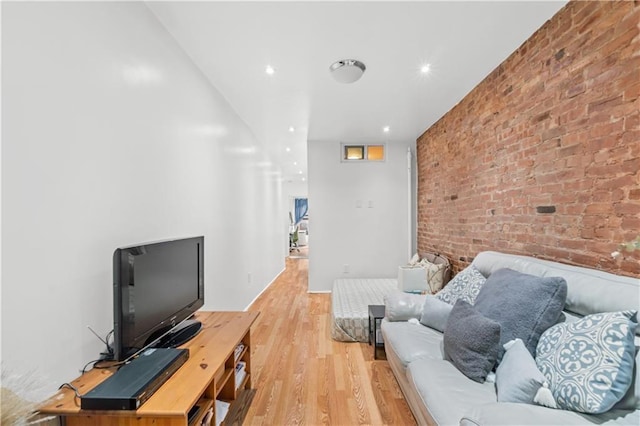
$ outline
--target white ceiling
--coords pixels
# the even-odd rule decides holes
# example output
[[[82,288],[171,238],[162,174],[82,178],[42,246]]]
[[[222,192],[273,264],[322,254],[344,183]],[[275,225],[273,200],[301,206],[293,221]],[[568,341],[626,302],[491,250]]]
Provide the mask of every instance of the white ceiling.
[[[147,3],[149,7],[216,88],[251,129],[276,170],[281,170],[284,180],[299,180],[306,176],[306,140],[354,142],[408,142],[414,140],[457,103],[564,5],[567,1],[496,1],[437,2],[433,1],[388,2],[267,2],[168,1]],[[358,59],[368,67],[362,78],[353,84],[339,84],[329,74],[329,66],[339,59]],[[420,74],[420,67],[427,62],[432,70],[427,75]],[[277,70],[270,76],[264,72],[268,64]],[[383,132],[384,125],[391,127],[388,133]]]

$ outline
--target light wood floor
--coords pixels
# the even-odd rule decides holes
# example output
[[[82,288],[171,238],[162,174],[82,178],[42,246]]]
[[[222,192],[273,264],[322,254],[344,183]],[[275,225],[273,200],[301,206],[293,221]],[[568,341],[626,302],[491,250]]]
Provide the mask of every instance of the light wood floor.
[[[245,419],[246,425],[352,425],[363,424],[380,425],[384,424],[415,425],[415,421],[404,399],[387,362],[373,359],[372,347],[364,343],[347,343],[333,341],[330,336],[330,294],[307,294],[308,260],[287,258],[286,270],[261,296],[248,310],[262,313],[252,328],[252,384],[257,391]]]

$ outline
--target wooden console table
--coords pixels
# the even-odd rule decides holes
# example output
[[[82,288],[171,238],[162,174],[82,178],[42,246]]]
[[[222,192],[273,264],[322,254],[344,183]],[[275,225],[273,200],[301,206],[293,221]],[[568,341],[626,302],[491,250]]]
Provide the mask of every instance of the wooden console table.
[[[199,425],[209,409],[213,407],[214,417],[211,424],[216,425],[215,399],[231,402],[230,412],[234,407],[234,402],[238,403],[243,393],[251,389],[251,363],[250,357],[251,347],[250,328],[258,316],[259,312],[197,312],[195,318],[202,322],[202,328],[199,334],[180,348],[189,348],[189,358],[137,411],[89,411],[80,409],[80,402],[70,389],[63,389],[53,396],[49,402],[38,411],[43,414],[56,415],[63,418],[67,426],[109,425],[130,426],[186,426]],[[82,396],[111,375],[116,369],[94,369],[84,374],[72,382]],[[244,361],[246,374],[241,383],[236,384],[236,366],[240,361]],[[198,414],[189,423],[188,415],[194,406],[199,406]],[[235,349],[241,343],[245,344],[243,351],[236,356]]]

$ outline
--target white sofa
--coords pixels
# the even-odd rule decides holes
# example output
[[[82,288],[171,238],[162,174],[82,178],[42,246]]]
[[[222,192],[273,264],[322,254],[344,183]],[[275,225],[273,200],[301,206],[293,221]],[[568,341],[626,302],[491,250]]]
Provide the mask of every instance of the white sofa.
[[[450,362],[443,359],[443,334],[429,327],[404,321],[395,322],[384,320],[381,327],[384,338],[387,358],[418,424],[459,425],[558,425],[591,424],[604,425],[617,424],[640,425],[640,380],[638,347],[640,343],[637,329],[635,339],[636,351],[633,382],[624,399],[627,405],[636,409],[613,409],[602,414],[593,415],[529,404],[497,402],[495,383],[488,382],[480,383],[468,379]],[[582,316],[594,313],[628,310],[640,310],[640,280],[529,257],[504,254],[495,252],[482,252],[473,260],[473,264],[486,278],[495,271],[504,268],[542,277],[561,276],[567,281],[567,296],[565,310],[566,316]]]

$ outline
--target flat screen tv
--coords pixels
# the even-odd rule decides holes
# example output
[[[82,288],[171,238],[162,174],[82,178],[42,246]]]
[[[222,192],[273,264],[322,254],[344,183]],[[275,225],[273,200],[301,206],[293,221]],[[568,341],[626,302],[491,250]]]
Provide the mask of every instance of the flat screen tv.
[[[126,360],[147,347],[173,347],[178,346],[193,337],[200,329],[201,323],[189,318],[204,304],[204,236],[140,244],[116,249],[113,256],[114,300],[114,358],[118,361]]]

